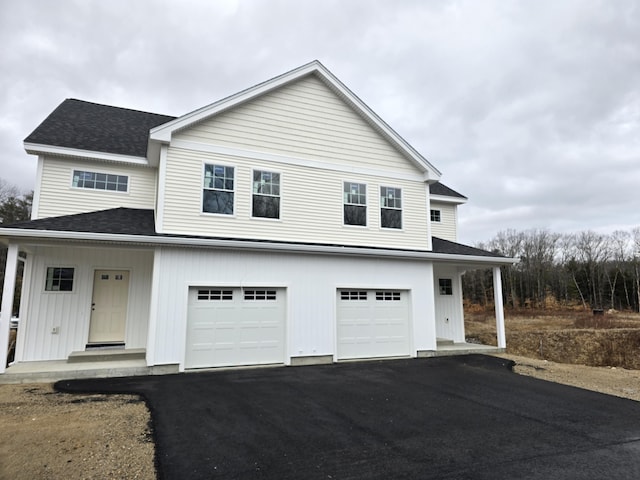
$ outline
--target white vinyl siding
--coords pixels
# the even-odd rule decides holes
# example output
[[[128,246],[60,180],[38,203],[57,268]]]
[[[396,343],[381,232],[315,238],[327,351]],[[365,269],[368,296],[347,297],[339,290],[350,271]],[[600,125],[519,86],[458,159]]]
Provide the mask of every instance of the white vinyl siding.
[[[274,170],[272,165],[244,158],[225,156],[174,148],[169,148],[167,159],[167,179],[165,191],[165,201],[163,233],[183,234],[283,241],[379,246],[398,248],[427,249],[427,225],[428,219],[425,213],[425,189],[423,183],[406,180],[396,180],[393,185],[403,189],[403,230],[379,229],[380,216],[377,210],[368,216],[368,229],[355,229],[343,224],[343,194],[344,176],[342,172],[326,171],[285,164],[278,165],[277,171],[281,173],[281,205],[279,222],[266,222],[252,217],[251,210],[252,173],[254,169]],[[236,165],[236,204],[233,218],[215,217],[201,213],[201,179],[203,162],[217,162]],[[379,205],[379,186],[388,184],[389,180],[371,175],[350,175],[349,180],[367,184],[367,205]]]
[[[140,167],[85,160],[72,161],[45,157],[43,164],[42,183],[40,187],[38,209],[33,219],[74,214],[120,207],[154,209],[155,204],[156,180],[156,170],[148,167]],[[128,192],[119,192],[79,188],[72,186],[74,170],[79,171],[97,172],[115,175],[124,175],[128,177]]]
[[[410,328],[412,339],[409,354],[415,355],[415,350],[435,350],[435,332],[432,319],[427,313],[433,305],[432,271],[430,262],[347,257],[339,256],[223,251],[200,249],[163,248],[157,258],[158,302],[154,329],[156,333],[153,364],[184,363],[187,329],[188,293],[191,285],[210,285],[219,290],[230,290],[241,284],[253,289],[286,288],[287,312],[285,361],[292,356],[309,356],[332,355],[336,352],[336,289],[345,287],[351,290],[412,290],[409,308]]]
[[[103,249],[60,247],[39,247],[37,256],[28,256],[29,269],[28,287],[25,292],[28,296],[29,306],[27,311],[22,311],[16,359],[20,361],[59,360],[66,359],[71,352],[84,350],[88,339],[95,269],[126,270],[130,272],[130,279],[125,340],[126,348],[146,348],[153,260],[152,253],[139,250]],[[58,265],[74,268],[74,284],[72,292],[45,292],[45,282],[48,267]],[[55,327],[59,333],[51,333]],[[25,343],[25,336],[30,340]]]
[[[174,139],[286,155],[291,157],[312,159],[349,166],[358,165],[363,169],[374,168],[392,172],[416,173],[416,167],[404,157],[372,127],[349,107],[340,98],[315,76],[308,76],[298,81],[220,114],[189,129],[174,135]]]
[[[457,242],[457,209],[456,205],[434,202],[436,201],[431,201],[430,208],[433,210],[439,210],[440,212],[441,222],[431,222],[432,236],[438,237],[447,240]]]

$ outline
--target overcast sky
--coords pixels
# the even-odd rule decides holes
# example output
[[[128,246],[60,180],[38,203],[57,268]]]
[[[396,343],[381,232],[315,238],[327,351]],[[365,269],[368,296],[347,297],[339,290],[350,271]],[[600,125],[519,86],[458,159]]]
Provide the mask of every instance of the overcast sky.
[[[65,97],[178,116],[301,65],[316,58],[443,173],[442,182],[470,198],[459,210],[460,242],[471,244],[493,238],[499,230],[543,228],[559,233],[592,229],[604,233],[640,226],[640,1],[584,0],[519,1],[449,0],[320,0],[186,1],[122,0],[96,1],[3,0],[0,4],[0,156],[0,177],[26,191],[34,186],[36,158],[24,152],[22,141]]]

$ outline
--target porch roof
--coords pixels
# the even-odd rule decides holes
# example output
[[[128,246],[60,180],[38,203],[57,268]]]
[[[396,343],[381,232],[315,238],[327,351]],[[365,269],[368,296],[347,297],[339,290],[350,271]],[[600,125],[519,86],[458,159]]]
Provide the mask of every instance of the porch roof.
[[[248,248],[307,251],[323,253],[332,253],[374,255],[409,257],[449,261],[458,260],[494,264],[506,264],[517,263],[516,259],[432,236],[432,251],[365,246],[361,246],[252,239],[182,235],[157,233],[155,226],[155,218],[154,211],[150,209],[136,209],[120,207],[113,209],[26,221],[8,225],[0,225],[0,237],[11,238],[34,238],[60,240],[120,242],[125,243],[141,243],[232,248]]]

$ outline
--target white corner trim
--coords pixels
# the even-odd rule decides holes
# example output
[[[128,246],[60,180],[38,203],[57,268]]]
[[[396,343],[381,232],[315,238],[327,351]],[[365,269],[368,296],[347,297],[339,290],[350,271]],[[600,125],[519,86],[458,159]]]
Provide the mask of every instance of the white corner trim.
[[[40,194],[42,183],[43,172],[44,166],[44,159],[42,155],[39,155],[37,164],[36,179],[32,202],[31,220],[34,220],[38,218],[39,207],[40,201]]]
[[[166,179],[167,157],[167,152],[168,148],[167,145],[161,145],[157,177],[156,208],[154,212],[155,218],[156,231],[159,233],[163,233],[164,225],[165,198],[166,190]]]
[[[93,160],[100,160],[113,162],[133,164],[143,166],[150,166],[146,157],[141,157],[101,152],[84,150],[65,147],[28,143],[24,142],[24,147],[27,153],[32,154],[45,154],[77,158],[81,158]]]

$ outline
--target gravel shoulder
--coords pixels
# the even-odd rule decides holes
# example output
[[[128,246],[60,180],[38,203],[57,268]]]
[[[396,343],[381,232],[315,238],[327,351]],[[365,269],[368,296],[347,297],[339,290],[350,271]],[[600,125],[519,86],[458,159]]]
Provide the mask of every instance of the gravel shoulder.
[[[544,380],[573,386],[629,399],[640,401],[640,370],[630,370],[614,367],[593,367],[581,365],[557,363],[550,361],[507,354],[498,356],[515,361],[514,372]]]
[[[19,384],[15,385],[0,385],[0,479],[155,479],[154,447],[150,423],[150,414],[145,404],[139,397],[130,395],[74,395],[55,392],[50,384]]]
[[[149,410],[139,397],[130,395],[74,395],[55,392],[50,384],[22,384],[18,385],[0,385],[0,433],[3,439],[0,443],[0,480],[7,479],[149,479],[155,479],[154,450]],[[520,374],[640,401],[640,371],[606,367],[588,367],[580,365],[563,364],[513,355],[499,355],[515,362],[514,372]]]

